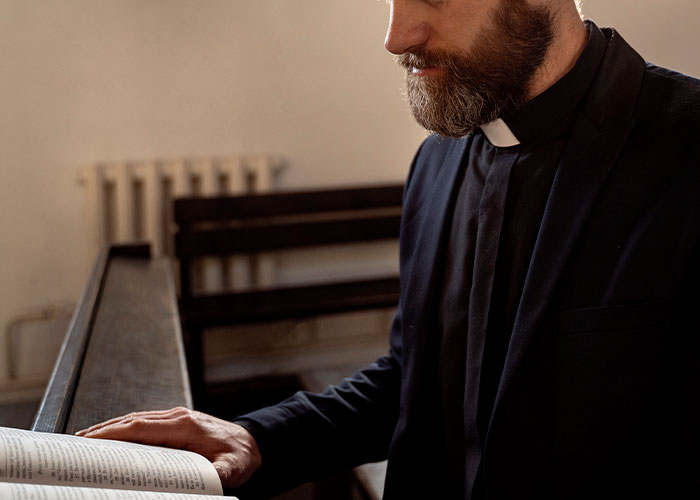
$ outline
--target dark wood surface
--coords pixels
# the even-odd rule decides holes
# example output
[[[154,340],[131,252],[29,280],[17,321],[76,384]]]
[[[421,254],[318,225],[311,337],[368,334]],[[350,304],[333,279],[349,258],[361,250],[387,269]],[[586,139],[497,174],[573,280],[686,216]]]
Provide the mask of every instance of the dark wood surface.
[[[32,430],[47,432],[64,432],[73,398],[78,381],[91,328],[110,254],[109,249],[105,249],[99,255],[92,270],[89,280],[79,301],[70,324],[46,391],[32,426]]]
[[[297,286],[290,284],[283,286],[267,285],[263,288],[233,292],[229,290],[213,293],[203,293],[196,289],[194,277],[199,259],[210,256],[243,255],[313,246],[326,247],[382,240],[399,240],[403,185],[390,185],[212,198],[184,198],[175,201],[175,221],[178,227],[175,240],[175,253],[180,262],[180,311],[185,331],[188,364],[196,400],[203,391],[205,383],[202,349],[203,329],[215,326],[223,326],[391,307],[398,303],[399,291],[398,272],[392,276],[356,276],[351,279],[332,279],[328,281]]]
[[[228,221],[233,213],[237,219],[251,219],[255,218],[356,210],[371,210],[384,207],[400,207],[402,202],[403,186],[394,184],[391,185],[286,192],[230,197],[188,198],[175,200],[175,219],[180,226],[206,221]]]
[[[192,323],[205,327],[226,324],[241,324],[307,317],[325,314],[392,307],[397,304],[400,290],[398,277],[392,277],[293,287],[283,287],[271,289],[262,289],[244,292],[201,295],[186,299],[185,307],[181,307],[182,319],[185,324]]]
[[[73,408],[66,431],[71,433],[106,419],[129,412],[150,409],[165,409],[180,405],[191,406],[174,292],[169,272],[170,262],[163,260],[115,259],[111,262],[101,301],[102,305],[97,314],[81,375],[81,380],[76,391]]]
[[[176,251],[179,258],[209,255],[243,254],[286,249],[341,244],[362,241],[370,241],[399,238],[400,211],[391,214],[366,217],[356,216],[351,218],[346,216],[307,220],[270,220],[265,223],[243,224],[237,227],[191,227],[187,230],[178,232],[176,236]]]
[[[130,247],[105,252],[96,265],[70,328],[44,399],[33,426],[34,430],[71,433],[103,420],[132,411],[168,408],[174,406],[192,406],[187,376],[170,261],[152,259]],[[74,346],[73,338],[80,338],[85,346],[82,350]]]

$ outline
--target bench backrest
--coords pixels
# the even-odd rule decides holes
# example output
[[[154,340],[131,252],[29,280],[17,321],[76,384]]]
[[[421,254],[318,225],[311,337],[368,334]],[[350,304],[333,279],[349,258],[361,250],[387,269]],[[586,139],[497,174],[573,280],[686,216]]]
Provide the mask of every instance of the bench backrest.
[[[193,295],[191,276],[193,260],[201,257],[245,254],[314,246],[322,246],[398,238],[401,212],[402,185],[383,186],[340,189],[287,192],[229,197],[176,199],[175,204],[175,221],[178,227],[175,239],[175,253],[181,264],[181,297]]]
[[[398,271],[384,277],[341,279],[315,284],[287,285],[266,284],[263,288],[195,293],[192,277],[196,262],[203,257],[238,255],[253,255],[257,253],[316,246],[340,245],[389,239],[398,239],[403,187],[399,185],[249,195],[233,197],[176,199],[174,220],[178,227],[175,239],[175,254],[179,258],[181,287],[179,310],[184,329],[187,358],[195,398],[204,393],[204,367],[202,349],[203,329],[215,326],[227,326],[364,310],[394,307],[398,302],[400,289]]]

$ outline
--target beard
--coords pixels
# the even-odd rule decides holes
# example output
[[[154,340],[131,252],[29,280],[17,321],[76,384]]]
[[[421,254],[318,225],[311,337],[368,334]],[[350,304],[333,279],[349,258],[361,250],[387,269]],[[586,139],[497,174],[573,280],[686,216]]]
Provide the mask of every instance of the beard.
[[[468,54],[420,50],[398,56],[396,61],[408,70],[407,79],[407,95],[413,116],[422,127],[444,136],[461,137],[519,107],[528,100],[531,80],[535,72],[542,64],[552,41],[554,32],[552,15],[547,8],[530,6],[525,0],[502,0],[492,15],[493,27],[482,29]],[[440,68],[440,74],[423,76],[411,74],[413,69]]]

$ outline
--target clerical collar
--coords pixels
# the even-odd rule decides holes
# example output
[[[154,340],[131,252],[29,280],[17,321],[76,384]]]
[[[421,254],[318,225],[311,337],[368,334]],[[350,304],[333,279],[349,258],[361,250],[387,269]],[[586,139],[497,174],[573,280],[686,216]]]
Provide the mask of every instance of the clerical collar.
[[[519,145],[521,143],[505,122],[500,118],[487,124],[481,126],[482,131],[489,141],[496,147],[511,147]]]
[[[571,117],[585,96],[601,62],[607,46],[607,40],[601,30],[591,21],[585,21],[589,34],[589,41],[572,69],[558,81],[542,93],[519,108],[492,122],[481,126],[481,129],[488,140],[496,147],[511,147],[556,133],[557,125],[563,123],[565,119]]]

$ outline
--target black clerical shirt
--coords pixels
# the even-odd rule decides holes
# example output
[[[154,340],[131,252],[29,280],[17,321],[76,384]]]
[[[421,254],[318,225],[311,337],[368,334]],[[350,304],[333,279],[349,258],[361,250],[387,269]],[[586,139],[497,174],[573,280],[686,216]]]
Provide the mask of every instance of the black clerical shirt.
[[[445,477],[441,479],[450,498],[477,499],[483,497],[481,454],[517,311],[542,217],[559,161],[565,148],[572,120],[590,85],[602,59],[607,43],[602,34],[589,28],[589,42],[572,70],[546,91],[502,119],[520,144],[502,147],[493,144],[481,128],[465,139],[468,143],[461,167],[452,220],[443,281],[439,328],[441,336],[438,369],[441,432]],[[473,492],[464,489],[475,475],[476,480]]]

